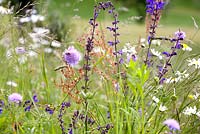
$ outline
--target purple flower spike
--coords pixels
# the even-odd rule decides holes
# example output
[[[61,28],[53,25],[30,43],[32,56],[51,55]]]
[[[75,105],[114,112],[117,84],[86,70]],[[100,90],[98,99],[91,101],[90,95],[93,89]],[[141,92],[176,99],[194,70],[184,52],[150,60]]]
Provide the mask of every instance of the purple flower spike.
[[[180,126],[178,122],[176,120],[172,119],[168,119],[164,121],[163,124],[169,127],[169,129],[173,131],[174,129],[174,131],[179,130],[180,130]]]
[[[18,103],[22,102],[22,98],[23,98],[20,94],[16,93],[12,93],[12,94],[8,96],[8,100],[11,102]]]
[[[146,12],[152,15],[153,13],[154,15],[154,11],[159,10],[163,10],[164,6],[165,6],[165,2],[153,0],[146,0],[147,5],[146,6],[147,9]]]
[[[78,64],[81,59],[81,55],[80,52],[79,52],[72,46],[71,46],[66,50],[64,51],[63,56],[64,61],[71,66],[74,66]]]

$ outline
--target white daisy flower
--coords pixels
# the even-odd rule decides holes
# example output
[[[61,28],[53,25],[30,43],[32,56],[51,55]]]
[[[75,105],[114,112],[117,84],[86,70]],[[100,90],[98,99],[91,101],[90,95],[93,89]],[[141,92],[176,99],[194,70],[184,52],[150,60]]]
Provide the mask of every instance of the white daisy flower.
[[[185,51],[192,51],[192,48],[190,47],[186,44],[182,44],[182,50]]]
[[[196,114],[199,118],[200,116],[200,111],[196,112]]]
[[[183,112],[183,114],[187,115],[191,115],[194,114],[192,115],[196,114],[197,110],[196,106],[192,107],[194,108],[190,107],[186,107],[186,108]]]
[[[13,54],[12,55],[12,50],[10,49],[8,49],[6,53],[6,58],[9,59],[11,58]]]
[[[180,80],[180,77],[175,78],[171,77],[170,78],[166,78],[165,84],[166,83],[176,83],[182,80],[181,78]]]
[[[163,106],[162,103],[159,107],[159,111],[163,112],[167,110],[169,109],[165,106]]]
[[[34,15],[34,14],[30,16],[30,18],[32,22],[33,23],[37,23],[39,21],[44,21],[45,19],[45,17],[41,15]]]
[[[29,17],[23,17],[19,19],[19,22],[22,23],[26,23],[31,21],[31,18]]]
[[[160,46],[161,45],[161,41],[159,40],[153,40],[152,39],[151,44],[154,45]]]
[[[151,53],[155,56],[156,56],[161,60],[163,58],[161,54],[162,53],[155,50],[156,49],[151,49]]]
[[[51,42],[51,46],[58,48],[61,47],[61,43],[58,41],[54,40]]]
[[[37,57],[39,55],[34,51],[30,51],[32,50],[28,51],[28,56],[31,57]]]
[[[128,42],[129,43],[125,43],[125,45],[123,49],[122,50],[123,53],[130,54],[137,54],[136,49],[135,51],[135,47],[131,46],[132,45]]]
[[[105,54],[105,50],[104,50],[100,47],[94,47],[93,52],[96,53],[100,53]]]
[[[23,55],[19,57],[18,60],[19,63],[22,64],[26,63],[27,59],[27,57]]]
[[[181,73],[180,71],[178,71],[176,72],[175,75],[182,78],[186,78],[190,75],[189,74],[185,72],[188,72],[186,70]]]
[[[22,37],[18,39],[19,43],[21,44],[25,44],[27,40],[24,38]]]
[[[186,61],[190,62],[188,64],[188,66],[190,66],[194,65],[196,69],[200,69],[200,58],[197,60],[193,58],[192,60],[190,59]]]
[[[35,33],[41,36],[45,35],[50,33],[50,30],[45,28],[39,27],[34,27],[33,30]]]
[[[44,52],[47,53],[52,53],[53,51],[53,49],[51,48],[44,48]]]
[[[0,6],[0,14],[4,15],[11,14],[13,13],[11,9],[6,8],[2,6]]]
[[[155,96],[153,96],[152,99],[155,103],[159,103],[160,100]]]
[[[8,86],[17,87],[17,83],[13,81],[7,81],[6,83]]]
[[[142,47],[145,47],[146,43],[146,39],[144,38],[140,38],[140,42]]]

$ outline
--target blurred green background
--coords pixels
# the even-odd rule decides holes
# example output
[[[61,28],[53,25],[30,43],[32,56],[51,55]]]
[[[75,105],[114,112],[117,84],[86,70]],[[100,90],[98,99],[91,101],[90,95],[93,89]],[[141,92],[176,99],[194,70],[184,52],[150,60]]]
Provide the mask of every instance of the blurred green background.
[[[196,32],[197,30],[194,25],[194,20],[197,25],[200,25],[200,0],[167,0],[166,2],[167,4],[163,13],[160,24],[159,23],[160,28],[157,32],[163,35],[171,35],[180,28],[187,32],[188,38],[194,40],[199,41],[200,36]],[[48,15],[53,16],[57,16],[57,21],[61,21],[65,24],[75,24],[70,28],[76,28],[72,30],[72,37],[76,38],[83,33],[88,26],[89,28],[88,22],[89,18],[91,18],[93,14],[93,6],[97,3],[101,1],[106,1],[104,0],[49,0],[46,2],[48,9]],[[145,1],[135,0],[111,0],[114,4],[119,14],[120,25],[122,25],[120,31],[122,36],[122,42],[131,42],[136,39],[140,36],[144,36],[146,31],[144,22],[145,18]],[[107,26],[111,20],[111,19],[106,12],[102,12],[98,20],[103,26]],[[143,17],[142,21],[138,20]],[[193,21],[192,16],[194,19]],[[195,38],[194,36],[195,33]]]

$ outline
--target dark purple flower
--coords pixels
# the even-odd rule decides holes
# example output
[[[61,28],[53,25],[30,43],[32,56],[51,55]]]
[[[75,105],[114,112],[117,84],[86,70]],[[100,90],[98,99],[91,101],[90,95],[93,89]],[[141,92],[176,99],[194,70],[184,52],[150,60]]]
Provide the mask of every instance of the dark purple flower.
[[[122,58],[119,59],[119,64],[123,64],[124,63],[124,59]]]
[[[73,129],[71,128],[69,128],[68,134],[73,134]]]
[[[36,94],[33,96],[33,100],[35,103],[39,102],[39,101]]]
[[[4,101],[2,100],[0,100],[0,107],[3,107],[4,105]]]
[[[29,106],[26,106],[24,110],[25,112],[30,111],[32,105],[27,105]]]
[[[50,107],[48,104],[45,109],[45,111],[52,115],[54,112],[55,107],[54,109],[54,107]]]
[[[72,46],[71,46],[66,50],[64,51],[63,56],[64,61],[71,66],[74,66],[78,64],[81,59],[81,55],[80,52],[79,52]]]
[[[165,56],[170,57],[171,54],[168,52],[162,52],[162,54],[167,55]]]
[[[181,43],[179,42],[181,41],[177,41],[177,42],[175,46],[176,49],[181,49],[182,47]]]
[[[159,84],[163,84],[166,79],[167,78],[162,78],[159,82]]]
[[[70,102],[62,102],[61,106],[59,111],[58,120],[59,121],[62,132],[62,134],[66,134],[65,129],[64,123],[63,116],[65,109],[66,108],[67,108],[71,106]]]
[[[147,3],[146,8],[147,10],[145,11],[151,15],[155,13],[153,12],[159,10],[163,10],[163,9],[165,5],[165,2],[161,1],[153,0],[146,0],[146,5]]]
[[[131,55],[133,61],[136,61],[137,60],[137,56],[134,54]]]
[[[4,109],[0,107],[0,114],[2,114],[3,110]]]
[[[110,117],[110,113],[111,112],[107,111],[107,116],[108,120]]]
[[[71,105],[71,103],[70,102],[64,102],[61,104],[62,106],[63,107],[69,108]]]
[[[113,41],[108,41],[108,43],[111,47],[112,46],[115,44]]]
[[[178,122],[176,120],[172,119],[168,119],[164,121],[163,124],[169,127],[169,129],[173,131],[174,129],[174,131],[179,130],[180,130],[180,126]]]

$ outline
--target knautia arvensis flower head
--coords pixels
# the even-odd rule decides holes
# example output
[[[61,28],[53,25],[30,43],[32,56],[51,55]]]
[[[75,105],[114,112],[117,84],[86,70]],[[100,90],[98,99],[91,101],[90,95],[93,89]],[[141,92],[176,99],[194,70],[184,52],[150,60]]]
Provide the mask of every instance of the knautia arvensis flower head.
[[[13,93],[9,95],[8,98],[9,102],[20,103],[22,102],[23,97],[18,93]]]
[[[176,120],[172,119],[168,119],[164,121],[163,124],[167,126],[168,126],[168,128],[172,131],[180,130],[180,126],[178,122]]]
[[[63,53],[63,59],[66,63],[67,64],[73,67],[74,66],[78,64],[81,59],[81,55],[79,51],[74,48],[74,46],[69,46],[68,49],[66,49]]]

